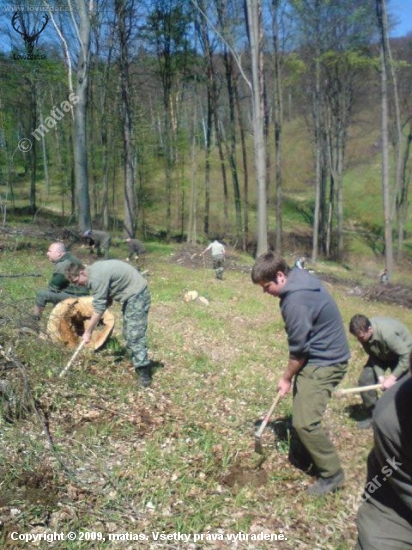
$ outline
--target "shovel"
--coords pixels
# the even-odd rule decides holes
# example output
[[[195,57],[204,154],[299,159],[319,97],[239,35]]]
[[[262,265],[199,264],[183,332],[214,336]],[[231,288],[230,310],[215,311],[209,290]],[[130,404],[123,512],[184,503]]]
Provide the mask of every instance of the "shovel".
[[[255,449],[254,447],[255,452],[259,454],[263,454],[263,448],[261,442],[261,437],[265,428],[279,401],[281,397],[281,394],[279,390],[269,410],[265,416],[259,428],[255,434]]]
[[[86,343],[82,339],[79,345],[69,361],[64,369],[60,372],[59,377],[60,377],[64,376],[66,372],[67,372],[78,355]]]

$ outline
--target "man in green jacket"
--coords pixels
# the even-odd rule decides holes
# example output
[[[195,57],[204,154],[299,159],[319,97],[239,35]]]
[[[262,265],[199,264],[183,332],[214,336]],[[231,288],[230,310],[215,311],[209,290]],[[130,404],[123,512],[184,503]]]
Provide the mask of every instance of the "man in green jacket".
[[[123,323],[123,334],[126,342],[126,346],[131,356],[132,362],[139,379],[139,386],[151,386],[151,362],[148,357],[148,350],[146,332],[151,298],[146,279],[133,267],[125,262],[118,260],[97,261],[91,266],[85,267],[76,263],[70,264],[66,270],[66,277],[74,284],[85,286],[90,289],[93,296],[93,313],[88,328],[81,337],[86,344],[91,340],[92,332],[98,324],[106,310],[114,300],[122,303]]]
[[[406,326],[396,319],[381,317],[374,317],[370,319],[361,314],[357,314],[352,317],[349,326],[350,333],[356,337],[368,355],[368,359],[359,378],[359,386],[364,386],[382,383],[382,390],[387,390],[392,386],[409,371],[409,364],[412,347],[412,335]],[[367,429],[372,426],[371,419],[373,410],[378,398],[375,390],[360,393],[367,412],[368,417],[357,424],[360,429]],[[384,372],[389,368],[391,372],[387,377]]]
[[[47,303],[51,303],[55,305],[60,302],[68,298],[88,295],[88,291],[83,287],[70,284],[65,275],[66,268],[72,263],[76,263],[81,265],[81,261],[67,252],[65,245],[61,242],[55,242],[50,245],[47,254],[48,258],[54,265],[54,270],[47,289],[39,290],[36,295],[36,302],[34,312],[34,317],[39,320]]]

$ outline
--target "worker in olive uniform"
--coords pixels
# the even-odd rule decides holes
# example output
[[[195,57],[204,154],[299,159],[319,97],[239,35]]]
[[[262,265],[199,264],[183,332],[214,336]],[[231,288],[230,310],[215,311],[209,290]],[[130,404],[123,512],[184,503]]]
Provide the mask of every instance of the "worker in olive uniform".
[[[51,303],[54,305],[68,298],[88,295],[88,291],[83,287],[71,284],[64,274],[66,269],[72,262],[81,265],[81,261],[67,252],[65,245],[61,242],[55,242],[50,245],[47,252],[48,259],[54,264],[54,270],[47,289],[39,290],[36,294],[35,309],[34,307],[33,317],[38,320],[40,319],[47,303]]]
[[[109,252],[111,241],[111,236],[107,233],[103,231],[95,230],[91,230],[84,231],[83,235],[89,242],[90,250],[91,254],[95,249],[98,257],[104,256],[105,260],[109,258]]]
[[[126,346],[131,356],[132,362],[139,379],[139,386],[151,386],[151,362],[148,357],[148,350],[146,332],[151,298],[146,279],[133,267],[127,263],[119,260],[96,261],[93,265],[86,267],[76,264],[69,265],[66,271],[66,276],[72,283],[87,287],[93,295],[93,313],[87,329],[81,337],[86,344],[90,342],[93,331],[103,316],[105,311],[114,300],[122,303],[123,323],[123,334],[126,342]]]
[[[374,446],[368,458],[367,479],[357,515],[358,538],[356,550],[412,550],[412,424],[411,419],[412,377],[408,375],[386,391],[376,404],[373,414]]]
[[[350,333],[354,335],[362,345],[368,355],[368,359],[359,378],[359,386],[364,386],[382,383],[382,390],[387,390],[392,386],[409,371],[409,362],[412,349],[412,334],[406,326],[396,319],[381,317],[373,317],[369,320],[365,315],[357,314],[351,318],[349,326]],[[360,429],[366,429],[371,427],[371,417],[378,398],[376,390],[361,392],[361,397],[367,413],[367,418],[357,423]],[[392,372],[385,376],[387,368]]]
[[[125,239],[127,243],[128,251],[128,256],[125,261],[130,261],[131,259],[138,260],[140,256],[146,252],[146,250],[143,244],[137,239],[133,239],[129,237]]]

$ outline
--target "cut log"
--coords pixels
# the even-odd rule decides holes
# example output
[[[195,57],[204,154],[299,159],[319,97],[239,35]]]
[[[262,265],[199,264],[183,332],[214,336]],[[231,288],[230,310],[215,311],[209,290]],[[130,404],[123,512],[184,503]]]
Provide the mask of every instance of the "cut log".
[[[65,300],[57,304],[53,309],[50,315],[47,327],[47,332],[54,343],[62,343],[69,348],[76,348],[80,343],[81,337],[87,328],[93,313],[92,300],[91,296],[86,297],[70,298]],[[110,311],[106,310],[100,322],[93,332],[91,341],[86,347],[90,349],[99,350],[110,336],[114,327],[114,316]]]

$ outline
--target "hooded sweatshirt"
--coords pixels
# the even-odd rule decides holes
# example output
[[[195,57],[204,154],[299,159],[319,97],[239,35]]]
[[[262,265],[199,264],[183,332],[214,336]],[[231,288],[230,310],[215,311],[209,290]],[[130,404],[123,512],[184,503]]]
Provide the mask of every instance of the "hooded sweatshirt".
[[[350,357],[350,350],[341,315],[333,298],[321,283],[318,278],[304,270],[295,268],[290,271],[285,285],[279,294],[281,314],[285,324],[285,328],[288,338],[289,351],[290,355],[299,358],[306,357],[306,364],[322,366],[328,366],[347,362]]]

